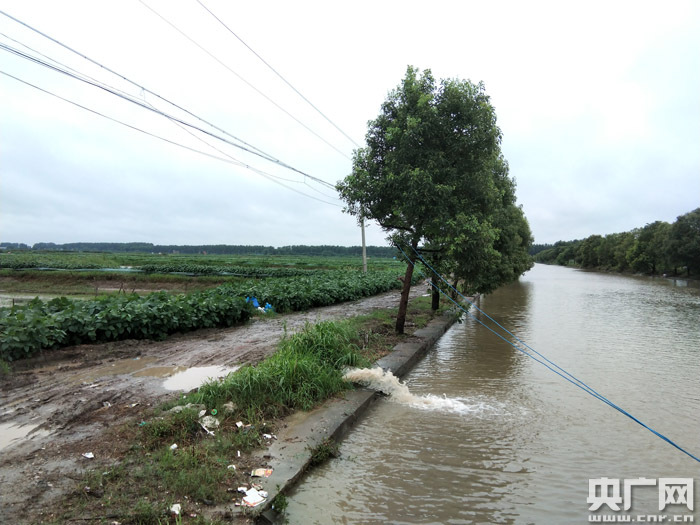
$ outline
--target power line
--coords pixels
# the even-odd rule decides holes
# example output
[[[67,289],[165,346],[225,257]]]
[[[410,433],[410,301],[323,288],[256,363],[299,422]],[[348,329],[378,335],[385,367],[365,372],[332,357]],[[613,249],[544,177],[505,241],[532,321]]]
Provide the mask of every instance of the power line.
[[[152,107],[146,108],[199,131],[272,162],[310,178],[323,185],[335,189],[333,185],[297,169],[237,137],[177,104],[104,65],[41,31],[1,10],[1,14],[32,31],[64,48],[95,65],[124,80],[142,91],[150,94],[228,136],[249,148],[242,147],[203,129],[178,119]],[[107,88],[103,85],[85,80],[49,64],[43,63],[39,60],[7,46],[2,47],[25,58],[93,85],[127,100],[143,106],[140,102],[129,97],[118,94],[115,89]]]
[[[196,130],[242,150],[277,164],[300,174],[328,187],[335,189],[333,185],[300,170],[271,156],[252,146],[248,148],[188,122],[169,114],[122,91],[84,75],[74,73],[58,65],[54,65],[5,44],[0,43],[0,48],[37,64],[103,90],[109,93],[173,121]],[[206,121],[170,102],[152,91],[141,88],[146,91],[180,109],[206,123]],[[126,79],[131,84],[141,87],[137,84]],[[248,144],[235,137],[241,143]],[[7,13],[0,11],[1,15]],[[230,133],[223,132],[232,137]],[[219,128],[214,126],[215,130]],[[59,64],[59,62],[51,60]]]
[[[651,432],[658,437],[696,461],[700,462],[700,458],[686,450],[664,435],[655,430],[595,390],[524,343],[513,334],[498,323],[482,310],[453,287],[445,278],[429,265],[414,247],[413,250],[421,261],[426,266],[464,300],[496,325],[503,331],[543,359],[541,360],[497,332],[471,313],[439,287],[430,280],[430,284],[446,297],[471,318],[520,352],[541,364],[570,383],[623,414]],[[395,244],[410,264],[415,265],[401,247]]]
[[[252,89],[303,127],[315,136],[348,160],[352,160],[350,157],[300,120],[280,105],[258,88],[205,48],[166,18],[144,2],[144,0],[139,0],[141,4],[147,8],[162,20],[169,25],[192,43],[233,74]]]
[[[63,43],[43,32],[1,10],[0,13],[19,24],[75,54],[93,64],[118,77],[141,90],[154,96],[172,106],[182,111],[213,128],[223,133],[253,149],[264,152],[229,133],[225,130],[198,116],[186,109],[154,92],[121,74]],[[273,156],[268,155],[271,161],[278,161]]]
[[[351,142],[358,148],[362,147],[338,126],[288,81],[274,68],[256,52],[240,37],[207,7],[203,4],[201,0],[196,0],[200,5],[227,30],[236,38],[274,73],[317,112]]]
[[[290,182],[306,182],[304,181],[290,181],[255,168],[217,149],[221,153],[227,156],[230,160],[202,151],[166,138],[114,118],[61,96],[57,94],[26,81],[4,71],[0,70],[0,74],[4,75],[17,81],[75,106],[84,110],[131,129],[165,142],[185,149],[208,157],[213,159],[243,167],[252,171],[266,178],[270,181],[309,198],[337,207],[342,207],[339,205],[316,197],[305,193],[297,189],[284,184],[281,180],[286,180]]]

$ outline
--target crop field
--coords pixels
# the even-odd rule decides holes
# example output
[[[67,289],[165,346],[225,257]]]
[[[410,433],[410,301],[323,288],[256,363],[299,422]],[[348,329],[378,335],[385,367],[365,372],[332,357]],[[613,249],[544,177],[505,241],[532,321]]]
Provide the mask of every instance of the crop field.
[[[161,339],[173,333],[213,327],[224,327],[244,322],[253,315],[297,311],[358,299],[400,287],[406,264],[390,258],[370,259],[367,274],[361,273],[361,259],[348,257],[177,255],[51,252],[46,253],[21,252],[17,253],[0,253],[0,295],[13,298],[11,304],[0,308],[0,360],[11,361],[28,357],[42,350],[82,343],[103,342],[124,339]],[[24,297],[41,296],[22,302],[13,297],[20,294]]]
[[[7,253],[0,252],[0,269],[33,269],[44,268],[68,270],[114,269],[139,269],[143,267],[176,267],[184,269],[189,266],[195,268],[207,266],[218,267],[317,269],[360,269],[361,261],[359,257],[286,256],[268,255],[219,255],[163,254],[88,252],[31,252],[20,251]],[[385,268],[394,265],[395,261],[389,258],[368,259],[369,266],[375,268]]]

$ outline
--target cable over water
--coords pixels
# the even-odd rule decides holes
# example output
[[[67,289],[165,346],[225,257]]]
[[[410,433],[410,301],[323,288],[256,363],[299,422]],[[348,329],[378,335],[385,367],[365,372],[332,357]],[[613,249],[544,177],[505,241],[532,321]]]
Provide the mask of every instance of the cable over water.
[[[481,313],[508,335],[520,343],[524,348],[513,342],[506,337],[487,325],[433,282],[429,281],[432,286],[440,293],[447,298],[468,316],[497,336],[525,355],[544,366],[570,383],[623,414],[658,437],[696,461],[700,463],[700,458],[682,447],[664,435],[649,426],[595,390],[579,379],[524,343],[513,334],[498,323],[452,286],[447,281],[442,275],[429,265],[418,251],[414,249],[419,260],[444,282],[448,284],[449,288],[459,295],[462,299]],[[397,243],[396,246],[405,258],[423,277],[427,278],[425,274],[412,262],[410,258]]]

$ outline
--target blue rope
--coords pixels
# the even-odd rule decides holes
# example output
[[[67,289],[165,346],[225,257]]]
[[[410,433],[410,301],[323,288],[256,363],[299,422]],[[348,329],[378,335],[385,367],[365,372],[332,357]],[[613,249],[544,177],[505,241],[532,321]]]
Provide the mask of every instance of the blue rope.
[[[655,430],[592,388],[588,385],[541,354],[522,341],[483,311],[448,282],[444,277],[428,264],[417,250],[412,248],[421,262],[426,266],[464,300],[522,345],[544,360],[541,360],[508,339],[487,325],[471,313],[430,280],[430,284],[440,293],[446,297],[466,314],[478,323],[525,355],[544,366],[567,381],[608,405],[631,419],[657,436],[696,461],[700,462],[699,458],[683,448],[664,435]],[[397,243],[396,246],[406,259],[423,277],[428,278],[411,260]]]

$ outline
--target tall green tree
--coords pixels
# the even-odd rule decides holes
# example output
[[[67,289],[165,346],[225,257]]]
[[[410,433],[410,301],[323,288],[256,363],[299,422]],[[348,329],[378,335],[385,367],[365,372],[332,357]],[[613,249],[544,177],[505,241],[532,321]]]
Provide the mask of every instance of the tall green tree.
[[[482,84],[474,84],[469,81],[449,79],[437,83],[428,69],[421,73],[410,66],[400,85],[389,94],[377,118],[369,123],[365,147],[355,151],[352,173],[336,186],[346,205],[346,211],[356,216],[376,220],[396,244],[403,247],[409,257],[395,331],[403,332],[411,278],[420,245],[429,245],[440,252],[442,259],[468,255],[481,270],[499,258],[496,243],[510,235],[509,214],[502,211],[504,200],[514,207],[514,188],[500,150],[501,133],[496,124],[496,115]]]
[[[670,229],[667,247],[669,258],[674,266],[681,265],[686,267],[687,276],[691,274],[691,267],[694,274],[700,270],[700,207],[688,213],[679,216]]]
[[[604,239],[599,235],[592,235],[584,240],[580,245],[577,252],[576,262],[585,268],[596,267],[600,265],[600,249]]]
[[[642,229],[632,230],[636,240],[628,252],[627,257],[630,266],[633,270],[641,272],[654,274],[658,273],[658,268],[663,265],[666,258],[664,251],[665,246],[667,246],[667,239],[670,233],[671,225],[663,221],[656,221],[646,225]]]

